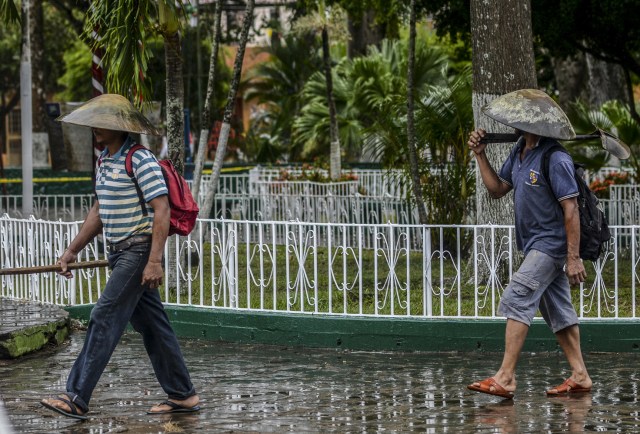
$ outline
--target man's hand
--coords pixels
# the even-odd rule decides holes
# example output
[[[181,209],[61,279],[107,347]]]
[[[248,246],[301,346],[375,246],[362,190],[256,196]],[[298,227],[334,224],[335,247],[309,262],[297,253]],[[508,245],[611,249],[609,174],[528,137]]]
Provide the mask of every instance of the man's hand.
[[[486,132],[482,129],[478,129],[471,132],[469,136],[468,146],[475,154],[479,154],[483,152],[487,144],[485,143],[480,143],[480,140],[484,137]]]
[[[586,280],[586,271],[583,264],[582,260],[579,258],[568,258],[566,263],[566,267],[565,272],[569,280],[570,285],[577,285]]]
[[[154,289],[158,288],[161,284],[164,276],[164,272],[162,267],[161,262],[157,262],[149,261],[146,266],[143,272],[142,279],[142,286],[147,285],[150,289]]]
[[[61,265],[61,271],[58,271],[58,274],[68,279],[72,278],[73,276],[70,270],[69,271],[66,264],[76,262],[77,258],[77,253],[75,253],[69,249],[66,249],[58,260],[57,263]]]

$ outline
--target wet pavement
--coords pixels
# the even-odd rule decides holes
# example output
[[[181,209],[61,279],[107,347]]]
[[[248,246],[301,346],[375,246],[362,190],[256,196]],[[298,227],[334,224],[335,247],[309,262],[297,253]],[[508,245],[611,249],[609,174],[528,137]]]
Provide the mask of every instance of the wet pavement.
[[[164,416],[147,415],[145,410],[164,399],[151,369],[140,339],[136,334],[125,334],[92,397],[89,421],[77,421],[63,417],[40,406],[38,400],[62,390],[70,367],[82,344],[85,332],[79,331],[61,347],[49,349],[14,360],[0,360],[0,394],[15,433],[116,433],[323,432],[429,432],[433,433],[608,432],[640,432],[640,354],[586,354],[585,358],[594,382],[594,393],[575,397],[547,398],[543,391],[560,383],[569,371],[561,353],[523,354],[519,367],[517,398],[509,401],[468,391],[465,384],[491,375],[500,363],[501,353],[374,353],[213,343],[209,341],[181,340],[183,351],[201,399],[202,411],[196,414]]]
[[[0,335],[11,333],[57,320],[66,320],[68,317],[68,313],[58,306],[49,304],[44,304],[20,300],[13,300],[0,297],[0,317],[3,319],[0,322]]]

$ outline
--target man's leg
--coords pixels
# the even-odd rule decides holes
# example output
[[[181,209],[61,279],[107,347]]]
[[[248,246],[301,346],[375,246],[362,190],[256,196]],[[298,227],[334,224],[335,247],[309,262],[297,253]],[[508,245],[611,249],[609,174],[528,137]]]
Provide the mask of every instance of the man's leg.
[[[157,290],[146,290],[142,296],[131,318],[131,325],[142,335],[144,344],[159,383],[167,395],[169,400],[183,407],[192,408],[198,404],[199,399],[193,386],[177,339],[168,319]],[[170,407],[166,404],[160,404],[151,408],[150,412],[169,411]]]
[[[571,289],[566,275],[562,274],[550,284],[541,301],[540,310],[545,320],[554,332],[571,368],[573,374],[568,378],[581,387],[589,389],[592,385],[592,381],[589,376],[582,355],[577,314],[571,300]],[[557,391],[555,388],[547,391],[554,395]]]
[[[497,383],[501,385],[506,391],[515,391],[516,387],[515,369],[524,343],[529,329],[528,325],[512,319],[507,319],[505,338],[505,350],[501,367],[493,377]]]
[[[591,388],[592,382],[586,368],[582,355],[580,342],[579,327],[578,325],[573,325],[555,333],[560,345],[564,352],[572,371],[570,378],[572,381],[584,388]]]
[[[146,264],[146,257],[134,252],[124,251],[110,257],[111,263],[115,265],[103,292],[92,311],[83,347],[70,372],[67,382],[65,394],[79,410],[81,414],[87,412],[92,393],[110,358],[132,314],[141,294],[140,283],[143,269]],[[69,412],[69,406],[62,401],[54,400],[45,400],[48,404]]]
[[[498,314],[505,316],[507,320],[505,336],[505,350],[501,367],[493,377],[493,381],[507,392],[513,392],[516,388],[515,369],[532,320],[536,314],[542,296],[547,286],[561,271],[561,265],[559,261],[539,251],[532,250],[527,255],[517,272],[513,274],[511,281],[503,293],[498,309]],[[491,393],[495,387],[488,379],[468,385],[469,389],[487,393]]]

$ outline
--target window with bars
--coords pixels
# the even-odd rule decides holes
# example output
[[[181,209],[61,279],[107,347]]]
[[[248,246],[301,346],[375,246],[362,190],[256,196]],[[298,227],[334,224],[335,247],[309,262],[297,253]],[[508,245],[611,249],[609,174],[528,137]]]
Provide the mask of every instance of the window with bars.
[[[16,135],[20,135],[21,131],[21,109],[13,109],[9,114],[9,121],[8,130],[9,134]]]

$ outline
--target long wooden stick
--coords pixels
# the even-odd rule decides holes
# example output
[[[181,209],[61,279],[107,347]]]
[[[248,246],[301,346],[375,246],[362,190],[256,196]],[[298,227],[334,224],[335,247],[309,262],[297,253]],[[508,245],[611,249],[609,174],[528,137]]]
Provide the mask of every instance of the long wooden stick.
[[[8,268],[0,269],[0,275],[17,275],[52,272],[57,272],[61,271],[61,265],[59,264],[29,267],[13,268]],[[105,267],[109,264],[107,260],[97,260],[93,261],[89,261],[69,263],[67,265],[67,269],[71,270],[89,268]]]
[[[512,143],[517,141],[520,136],[518,134],[510,133],[486,133],[484,137],[479,141],[482,143]],[[601,135],[597,134],[586,134],[584,135],[577,135],[573,140],[584,140],[601,139]]]

